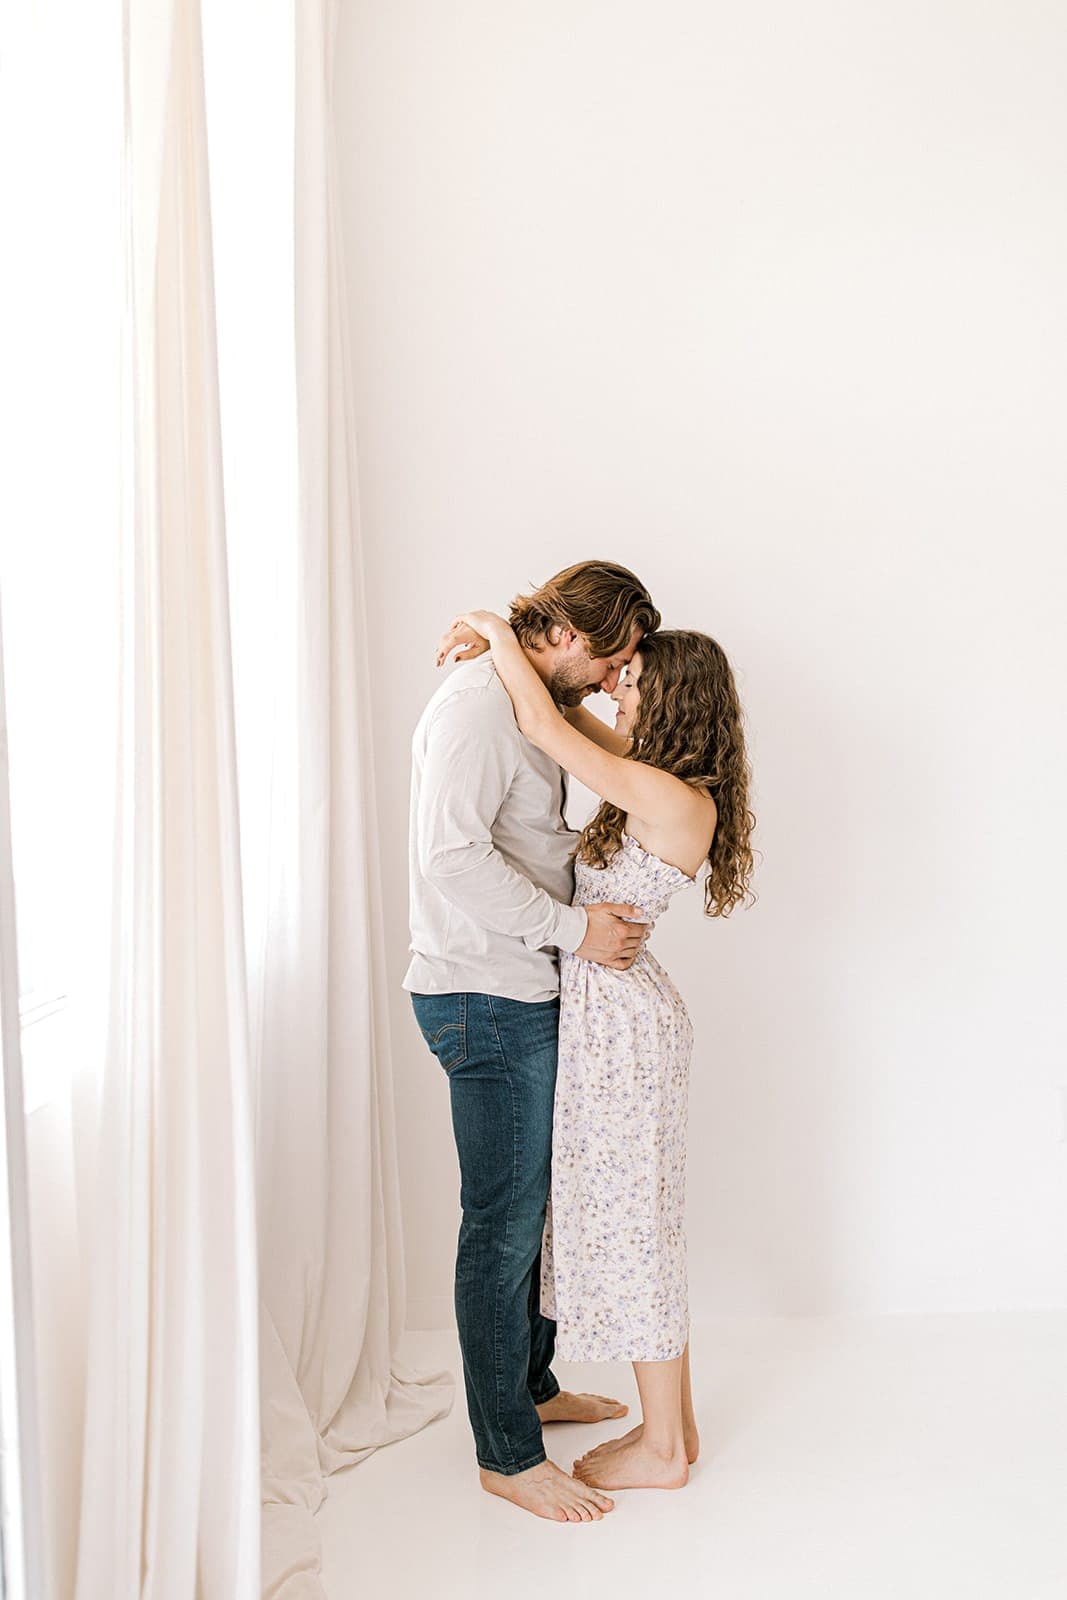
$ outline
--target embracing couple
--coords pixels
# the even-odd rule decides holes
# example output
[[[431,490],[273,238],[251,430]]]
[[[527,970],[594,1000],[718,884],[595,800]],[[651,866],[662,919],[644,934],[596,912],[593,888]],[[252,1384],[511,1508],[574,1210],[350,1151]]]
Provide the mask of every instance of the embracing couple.
[[[684,1207],[687,1095],[692,1032],[683,1000],[645,942],[675,893],[704,878],[705,912],[725,916],[747,895],[752,866],[748,780],[741,714],[731,669],[719,645],[700,632],[660,631],[660,614],[636,576],[613,563],[585,561],[512,604],[509,620],[478,610],[458,620],[440,643],[438,665],[458,651],[461,660],[430,701],[414,735],[411,849],[411,962],[405,981],[422,1035],[447,1074],[462,1183],[455,1302],[469,1414],[483,1488],[552,1521],[594,1521],[613,1508],[612,1489],[683,1486],[699,1446],[691,1395]],[[543,1422],[598,1422],[625,1415],[628,1407],[598,1395],[563,1393],[550,1368],[554,1354],[571,1361],[632,1361],[642,1406],[642,1424],[580,1458],[570,1475],[545,1457]],[[579,836],[563,820],[566,771],[602,798],[599,810]],[[617,707],[614,730],[582,706],[598,690],[610,694]]]

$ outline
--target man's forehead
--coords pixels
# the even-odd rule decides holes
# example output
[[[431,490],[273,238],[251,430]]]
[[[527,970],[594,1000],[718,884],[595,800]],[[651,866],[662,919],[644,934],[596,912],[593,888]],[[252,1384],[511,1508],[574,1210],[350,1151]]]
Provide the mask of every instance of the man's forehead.
[[[640,628],[635,626],[632,632],[630,640],[625,648],[608,658],[609,664],[614,667],[627,665],[639,647],[644,634]]]

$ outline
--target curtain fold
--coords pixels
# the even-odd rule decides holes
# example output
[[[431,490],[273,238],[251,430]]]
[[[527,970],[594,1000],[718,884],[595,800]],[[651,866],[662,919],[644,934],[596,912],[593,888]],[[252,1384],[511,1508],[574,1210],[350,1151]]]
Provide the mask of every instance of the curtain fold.
[[[51,1568],[43,1543],[41,1442],[31,1263],[30,1196],[20,1028],[19,984],[9,778],[9,766],[2,614],[0,603],[0,1079],[0,1280],[0,1496],[0,1547],[4,1563],[0,1586],[13,1597],[49,1597],[53,1593]]]
[[[229,566],[223,496],[223,418],[220,397],[200,0],[126,0],[124,13],[126,302],[123,341],[123,495],[121,717],[114,860],[110,1027],[95,1128],[80,1143],[91,1152],[90,1319],[76,1600],[322,1600],[316,1512],[329,1473],[413,1432],[451,1409],[452,1377],[405,1372],[395,1354],[404,1324],[404,1286],[378,863],[352,402],[330,89],[338,6],[315,0],[259,18],[294,68],[294,324],[261,330],[275,345],[285,398],[270,411],[296,461],[296,492],[273,503],[269,552],[254,553],[258,527],[240,529],[241,561]],[[247,63],[235,35],[221,36],[210,82],[215,132],[226,147],[228,98]],[[249,590],[234,597],[248,620],[272,596],[269,673],[231,620],[230,572]],[[231,289],[257,270],[255,233],[228,227],[226,270]],[[278,109],[262,96],[276,140],[264,142],[259,193],[293,180],[276,143]],[[241,483],[259,468],[262,440],[246,415],[236,427]],[[230,364],[230,407],[248,406],[249,370]],[[238,818],[238,727],[256,758],[241,767],[244,860]],[[243,685],[235,706],[234,650]]]
[[[257,1296],[254,1195],[254,1137],[248,1033],[203,68],[198,0],[137,0],[124,14],[127,290],[124,331],[122,711],[116,831],[111,1021],[99,1116],[77,1600],[255,1600],[259,1593]]]
[[[404,1281],[386,997],[351,385],[331,96],[338,5],[310,0],[295,11],[295,311],[299,529],[292,569],[280,587],[289,611],[277,634],[294,652],[280,667],[294,691],[279,695],[272,783],[269,905],[264,964],[258,1131],[258,1189],[262,1310],[263,1576],[267,1600],[318,1600],[322,1595],[312,1514],[326,1493],[323,1476],[421,1428],[450,1409],[454,1388],[449,1374],[417,1375],[400,1369],[395,1352],[404,1324]]]

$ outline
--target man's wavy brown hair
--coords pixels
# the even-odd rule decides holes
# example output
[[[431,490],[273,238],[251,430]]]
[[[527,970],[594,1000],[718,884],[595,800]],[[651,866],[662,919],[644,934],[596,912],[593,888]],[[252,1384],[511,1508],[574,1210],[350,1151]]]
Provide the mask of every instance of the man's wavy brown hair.
[[[639,704],[628,757],[664,770],[709,793],[717,805],[717,826],[707,858],[709,869],[705,882],[705,914],[726,917],[738,903],[755,901],[749,886],[754,864],[750,840],[755,818],[749,807],[750,768],[745,749],[742,712],[730,664],[718,643],[700,632],[671,630],[647,635],[640,646]],[[576,855],[584,862],[603,869],[621,847],[626,812],[605,801],[581,834]]]
[[[516,597],[510,608],[510,622],[521,644],[534,649],[541,645],[554,625],[571,629],[587,638],[591,658],[607,658],[626,648],[636,625],[644,634],[658,628],[661,618],[647,590],[630,570],[607,561],[585,561],[569,567],[544,583],[531,594]]]

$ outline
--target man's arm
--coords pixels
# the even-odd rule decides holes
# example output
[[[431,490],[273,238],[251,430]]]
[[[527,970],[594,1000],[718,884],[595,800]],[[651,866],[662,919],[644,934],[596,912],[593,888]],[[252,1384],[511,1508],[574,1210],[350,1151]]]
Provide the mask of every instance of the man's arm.
[[[428,731],[417,823],[418,858],[423,877],[481,927],[524,940],[532,949],[552,945],[574,952],[584,943],[589,923],[584,909],[560,903],[512,868],[494,847],[491,828],[516,773],[518,744],[492,726],[496,711],[481,690],[473,689],[455,695],[440,706]]]
[[[494,708],[472,689],[442,704],[428,730],[417,822],[419,868],[428,882],[480,926],[522,939],[532,949],[552,945],[590,961],[624,971],[632,964],[645,937],[645,927],[628,919],[642,917],[641,910],[631,905],[601,904],[585,908],[562,904],[512,868],[494,848],[490,830],[516,771],[517,745],[491,727]]]

